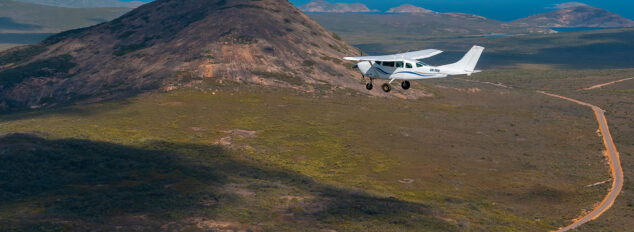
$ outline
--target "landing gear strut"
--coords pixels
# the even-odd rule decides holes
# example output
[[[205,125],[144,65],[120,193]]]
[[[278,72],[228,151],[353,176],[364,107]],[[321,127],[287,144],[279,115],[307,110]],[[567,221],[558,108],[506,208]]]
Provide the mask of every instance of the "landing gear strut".
[[[405,90],[409,89],[411,85],[409,81],[404,81],[401,83],[401,87]]]
[[[382,90],[387,93],[391,91],[391,87],[390,84],[386,83],[382,85]]]
[[[371,90],[373,89],[373,85],[372,83],[373,79],[372,78],[368,78],[369,80],[370,81],[366,83],[366,88],[367,90]],[[363,74],[363,79],[365,82],[365,77]]]

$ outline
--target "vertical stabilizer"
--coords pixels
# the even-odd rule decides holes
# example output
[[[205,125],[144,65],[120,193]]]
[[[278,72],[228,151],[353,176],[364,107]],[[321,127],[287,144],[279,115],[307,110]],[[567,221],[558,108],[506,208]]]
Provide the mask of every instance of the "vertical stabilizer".
[[[469,74],[473,73],[479,59],[484,49],[484,47],[479,46],[475,45],[477,46],[473,46],[461,60],[455,63],[447,65],[442,66],[439,68],[444,68],[454,70],[460,72],[466,72],[464,73]]]

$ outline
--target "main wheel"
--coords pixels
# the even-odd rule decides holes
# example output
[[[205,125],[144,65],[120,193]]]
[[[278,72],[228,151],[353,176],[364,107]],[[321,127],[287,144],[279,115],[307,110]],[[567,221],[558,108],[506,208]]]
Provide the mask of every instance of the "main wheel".
[[[409,81],[403,81],[401,85],[404,90],[405,90],[409,89],[411,85]]]
[[[366,86],[367,91],[368,90],[372,90],[373,88],[373,84],[371,83],[367,83]]]
[[[389,84],[386,83],[382,85],[382,88],[385,93],[386,91],[386,93],[391,91],[391,88]]]

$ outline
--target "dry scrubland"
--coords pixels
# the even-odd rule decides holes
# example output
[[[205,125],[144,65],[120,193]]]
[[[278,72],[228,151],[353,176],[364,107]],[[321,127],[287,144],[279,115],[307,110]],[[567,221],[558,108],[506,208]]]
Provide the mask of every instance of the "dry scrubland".
[[[0,118],[0,135],[26,131],[30,135],[11,135],[0,139],[1,190],[0,223],[6,228],[20,230],[28,228],[61,229],[90,227],[109,230],[119,226],[127,228],[191,230],[236,228],[269,231],[284,231],[332,229],[342,231],[543,231],[563,226],[602,199],[610,184],[586,186],[609,179],[609,171],[602,153],[602,140],[595,132],[598,126],[590,109],[537,94],[534,89],[545,89],[583,99],[605,108],[625,164],[626,175],[631,176],[631,122],[631,90],[626,83],[601,90],[582,92],[576,90],[605,80],[627,75],[632,70],[571,72],[561,71],[492,71],[476,76],[476,80],[505,82],[517,88],[509,89],[455,79],[423,81],[412,86],[434,93],[435,97],[410,100],[379,98],[339,89],[331,96],[235,83],[218,85],[214,80],[206,80],[202,87],[142,95],[124,100],[5,115]],[[609,213],[586,228],[590,231],[599,228],[628,228],[632,211],[631,188],[628,181],[623,195]],[[619,225],[607,224],[618,220]]]
[[[580,228],[580,231],[627,231],[634,227],[634,189],[631,181],[634,176],[634,129],[631,125],[634,125],[634,101],[634,80],[629,80],[591,90],[581,90],[584,88],[598,84],[634,77],[634,70],[630,69],[621,70],[583,71],[541,71],[531,75],[528,70],[519,78],[507,78],[512,73],[518,73],[514,71],[502,71],[489,74],[479,79],[495,82],[503,82],[520,89],[530,90],[537,89],[546,89],[596,105],[607,111],[606,115],[615,144],[619,150],[625,177],[623,190],[612,209],[596,220]]]

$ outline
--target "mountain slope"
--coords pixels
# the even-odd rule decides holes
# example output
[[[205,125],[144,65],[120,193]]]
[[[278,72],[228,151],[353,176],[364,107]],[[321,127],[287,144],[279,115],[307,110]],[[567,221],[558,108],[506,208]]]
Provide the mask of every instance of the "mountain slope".
[[[62,7],[79,8],[94,8],[117,7],[122,7],[133,8],[145,4],[145,2],[137,1],[126,1],[126,2],[118,0],[17,0],[23,2],[45,5]]]
[[[372,10],[368,8],[365,4],[357,3],[338,3],[332,4],[327,2],[323,0],[314,0],[304,5],[299,7],[302,11],[307,12],[335,13],[357,13],[370,12],[374,12],[377,10]]]
[[[524,26],[557,27],[634,27],[634,21],[623,17],[617,14],[607,11],[606,10],[585,5],[572,5],[572,6],[545,13],[535,15],[514,21],[514,23]]]
[[[0,33],[13,33],[18,32],[41,33],[56,33],[65,30],[88,26],[111,20],[122,15],[131,10],[128,8],[105,8],[83,9],[75,9],[34,4],[21,2],[10,0],[0,0]]]
[[[194,85],[205,80],[225,80],[297,88],[309,91],[328,85],[343,87],[360,88],[357,75],[348,65],[341,62],[339,58],[348,55],[358,55],[359,51],[313,21],[285,0],[266,0],[258,1],[242,0],[232,1],[218,0],[211,3],[204,0],[188,0],[180,1],[160,0],[145,5],[113,21],[88,28],[65,32],[52,37],[37,45],[3,52],[0,56],[0,95],[6,108],[31,106],[36,107],[82,99],[93,101],[131,95],[146,91],[160,89],[173,89],[183,85]]]

